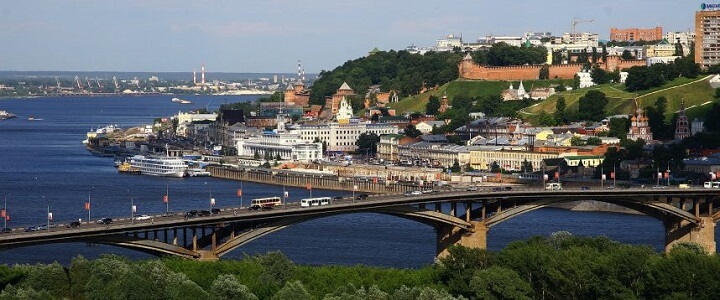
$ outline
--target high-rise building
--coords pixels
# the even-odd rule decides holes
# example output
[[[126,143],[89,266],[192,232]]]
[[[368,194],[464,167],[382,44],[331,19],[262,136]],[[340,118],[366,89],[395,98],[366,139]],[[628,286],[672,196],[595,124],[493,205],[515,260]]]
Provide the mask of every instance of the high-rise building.
[[[720,64],[720,10],[716,10],[716,6],[712,8],[708,8],[696,12],[695,17],[695,62],[703,68],[706,68],[712,65]]]

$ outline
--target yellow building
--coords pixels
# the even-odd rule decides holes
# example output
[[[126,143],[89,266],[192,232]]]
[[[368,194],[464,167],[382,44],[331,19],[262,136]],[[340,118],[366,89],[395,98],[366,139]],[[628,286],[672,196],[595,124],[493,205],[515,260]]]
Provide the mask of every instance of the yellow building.
[[[503,150],[486,149],[482,150],[470,150],[470,166],[475,169],[482,170],[486,170],[490,169],[493,163],[497,163],[502,169],[514,171],[520,171],[524,162],[526,161],[531,164],[533,170],[540,170],[542,159],[556,158],[560,157],[560,153],[555,153],[547,152],[543,153],[524,151],[513,151]]]

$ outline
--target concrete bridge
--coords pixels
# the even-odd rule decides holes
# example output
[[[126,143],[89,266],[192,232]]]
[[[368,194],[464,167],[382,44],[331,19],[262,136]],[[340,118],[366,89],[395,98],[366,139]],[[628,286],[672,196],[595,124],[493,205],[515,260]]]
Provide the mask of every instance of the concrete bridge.
[[[487,233],[493,226],[521,214],[553,204],[581,200],[594,200],[614,204],[632,209],[660,220],[664,223],[666,252],[677,242],[693,242],[699,244],[710,253],[715,253],[714,227],[720,216],[719,202],[720,190],[699,188],[687,189],[668,188],[660,189],[602,189],[592,190],[570,189],[555,191],[536,189],[518,189],[495,191],[489,188],[476,191],[450,191],[428,192],[421,195],[407,196],[400,194],[375,195],[363,200],[356,200],[349,197],[333,201],[331,205],[312,207],[300,207],[299,203],[291,203],[264,211],[253,211],[242,208],[230,208],[213,215],[186,219],[184,215],[154,216],[153,220],[138,220],[118,219],[109,226],[101,224],[83,224],[78,228],[59,227],[35,232],[25,232],[18,230],[0,235],[0,249],[5,249],[39,244],[69,242],[84,242],[106,244],[129,248],[157,255],[171,255],[200,260],[215,260],[234,249],[263,236],[304,221],[340,214],[369,212],[385,214],[417,221],[435,227],[437,234],[437,256],[445,255],[449,246],[458,244],[470,247],[487,248]]]

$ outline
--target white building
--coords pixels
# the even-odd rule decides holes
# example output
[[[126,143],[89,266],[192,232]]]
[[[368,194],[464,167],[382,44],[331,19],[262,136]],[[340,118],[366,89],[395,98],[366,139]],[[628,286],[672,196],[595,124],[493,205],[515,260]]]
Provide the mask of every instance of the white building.
[[[343,96],[338,109],[336,116],[336,120],[341,123],[348,123],[349,121],[353,116],[353,111],[351,106],[348,102],[344,95]]]
[[[457,36],[453,34],[448,34],[450,35],[445,36],[440,39],[436,40],[436,47],[437,51],[452,51],[454,47],[458,47],[459,49],[463,45],[461,36]]]
[[[306,162],[310,162],[322,158],[322,143],[317,142],[313,143],[309,143],[302,140],[299,134],[279,132],[264,132],[262,136],[241,138],[235,140],[235,144],[238,152],[238,156],[253,157],[257,154],[261,160],[268,156],[274,159],[279,156],[281,160],[288,160]]]
[[[192,112],[188,113],[184,113],[180,111],[177,115],[178,121],[178,125],[176,131],[176,135],[187,137],[188,135],[188,125],[194,122],[209,121],[214,121],[218,118],[216,113],[206,114],[194,113]]]
[[[336,123],[331,123],[319,125],[298,125],[290,132],[298,134],[304,142],[309,143],[318,140],[327,145],[326,151],[345,152],[349,152],[357,150],[356,142],[361,134],[366,133],[373,133],[379,136],[385,134],[398,134],[398,127],[390,124],[374,124],[370,122],[360,122],[351,119],[349,123],[344,124]]]
[[[595,84],[592,79],[590,72],[582,70],[575,75],[579,77],[579,84],[578,88],[584,88],[594,86]]]

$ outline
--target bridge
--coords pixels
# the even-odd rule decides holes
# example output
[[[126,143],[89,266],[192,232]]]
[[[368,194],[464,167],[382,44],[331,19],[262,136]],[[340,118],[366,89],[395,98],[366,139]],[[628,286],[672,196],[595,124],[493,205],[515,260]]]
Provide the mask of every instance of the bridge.
[[[0,250],[39,244],[74,242],[108,244],[137,250],[157,255],[171,255],[200,260],[216,260],[234,249],[263,236],[304,221],[342,214],[368,212],[385,214],[424,223],[434,227],[437,233],[437,256],[446,255],[449,246],[458,244],[470,247],[487,248],[487,233],[493,226],[512,218],[549,205],[578,200],[594,200],[613,204],[632,209],[662,221],[665,228],[665,251],[669,250],[676,242],[696,242],[710,253],[715,253],[714,227],[720,216],[720,208],[717,204],[720,194],[720,190],[697,188],[688,189],[668,188],[601,189],[587,190],[580,189],[548,190],[526,188],[504,189],[500,191],[485,188],[477,191],[426,191],[420,195],[407,196],[400,194],[373,195],[362,201],[348,197],[333,201],[329,206],[301,207],[299,203],[289,203],[269,210],[255,211],[244,208],[228,208],[210,216],[187,218],[183,215],[155,216],[150,220],[117,219],[109,225],[91,223],[75,228],[58,227],[34,232],[25,232],[18,230],[0,235]]]

